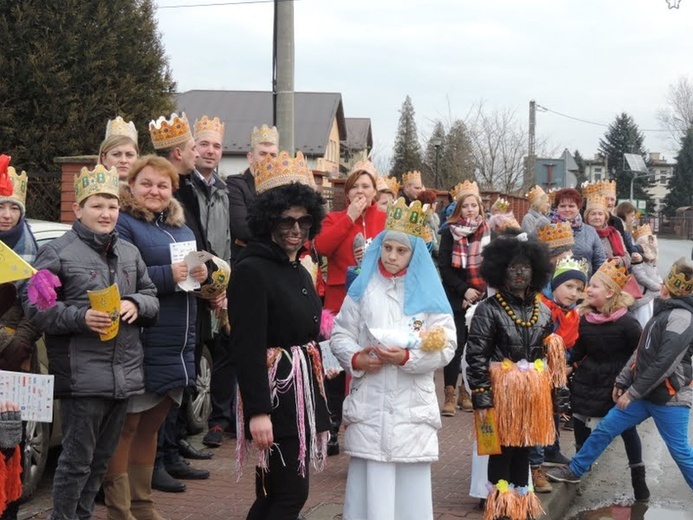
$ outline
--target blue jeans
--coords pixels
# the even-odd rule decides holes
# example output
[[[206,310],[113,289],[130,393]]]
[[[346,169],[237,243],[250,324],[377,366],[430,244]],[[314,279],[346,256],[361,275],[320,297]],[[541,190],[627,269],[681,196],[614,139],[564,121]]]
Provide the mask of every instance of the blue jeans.
[[[48,520],[85,520],[91,518],[95,496],[100,486],[109,461],[119,440],[127,408],[127,399],[122,400],[94,397],[72,397],[60,399],[60,413],[63,438],[61,451],[53,482],[53,510]]]
[[[548,453],[552,455],[557,455],[560,451],[560,432],[559,428],[560,424],[560,414],[554,414],[554,420],[556,435],[554,443],[549,446],[534,446],[530,448],[529,459],[531,468],[537,468],[543,465],[545,458],[545,453]]]
[[[678,466],[689,487],[693,490],[693,448],[689,445],[688,436],[688,426],[690,410],[687,406],[674,406],[658,405],[643,399],[639,399],[629,404],[624,411],[613,407],[587,439],[577,454],[573,458],[569,468],[575,475],[581,476],[589,470],[592,464],[601,454],[616,436],[620,435],[623,431],[639,424],[649,417],[653,418],[654,422],[672,457]]]

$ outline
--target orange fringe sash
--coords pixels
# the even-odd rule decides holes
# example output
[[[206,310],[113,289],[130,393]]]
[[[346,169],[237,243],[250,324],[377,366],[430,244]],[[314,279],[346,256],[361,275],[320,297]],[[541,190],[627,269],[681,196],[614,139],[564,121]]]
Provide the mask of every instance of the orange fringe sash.
[[[513,520],[525,520],[537,518],[544,514],[541,503],[534,491],[532,486],[521,488],[514,487],[505,480],[500,480],[493,488],[488,495],[484,513],[483,520],[492,520],[503,517],[507,517]]]
[[[16,446],[13,453],[9,458],[0,453],[0,515],[6,508],[7,504],[16,501],[21,497],[22,491],[21,472],[22,474],[20,446]]]

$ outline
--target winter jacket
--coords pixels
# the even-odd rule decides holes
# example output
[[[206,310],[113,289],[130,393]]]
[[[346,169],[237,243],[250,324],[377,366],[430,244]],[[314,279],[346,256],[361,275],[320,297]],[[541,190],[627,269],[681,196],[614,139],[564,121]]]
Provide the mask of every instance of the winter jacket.
[[[184,214],[184,221],[187,227],[193,232],[197,245],[197,250],[212,251],[207,238],[201,217],[201,211],[197,188],[194,181],[194,172],[179,175],[179,187],[173,195],[181,204]]]
[[[25,289],[22,299],[25,312],[32,324],[45,332],[50,374],[55,375],[55,397],[98,397],[124,399],[144,391],[142,366],[143,353],[140,341],[140,326],[150,326],[156,319],[159,308],[155,287],[150,278],[143,260],[136,248],[124,240],[119,240],[116,233],[96,234],[76,220],[71,230],[40,248],[34,267],[38,270],[46,269],[57,275],[63,284],[58,289],[58,301],[54,307],[40,312],[29,300]],[[120,321],[117,337],[107,341],[101,341],[98,335],[86,326],[85,315],[90,306],[87,291],[104,289],[116,283],[122,300],[130,300],[138,306],[138,320],[133,324]]]
[[[311,276],[299,261],[289,261],[287,253],[272,241],[251,241],[241,252],[234,266],[229,285],[229,314],[231,325],[231,348],[234,356],[244,416],[246,436],[250,436],[249,421],[255,415],[270,414],[275,439],[298,436],[295,380],[277,392],[275,382],[287,378],[293,366],[287,355],[282,354],[271,385],[268,374],[268,349],[279,348],[289,351],[293,346],[303,347],[318,339],[322,306],[314,288]],[[306,355],[308,362],[307,383],[314,388],[316,432],[329,430],[330,421],[324,394],[320,391],[322,387],[322,368],[314,365],[311,357]],[[270,386],[277,394],[273,400]]]
[[[437,430],[441,427],[440,416],[433,377],[435,370],[446,365],[453,357],[456,346],[455,326],[451,314],[425,313],[409,317],[403,313],[404,277],[387,278],[376,272],[358,303],[348,296],[335,322],[331,342],[331,349],[347,372],[352,375],[350,391],[343,404],[343,420],[346,426],[345,441],[345,452],[352,456],[386,462],[421,462],[438,460]],[[439,326],[444,328],[448,341],[442,351],[426,352],[418,349],[409,351],[410,357],[403,366],[385,364],[378,372],[368,373],[354,369],[351,363],[354,355],[367,345],[367,328],[383,328],[403,330],[425,330]]]
[[[598,270],[601,265],[606,261],[606,255],[601,240],[597,234],[596,230],[590,225],[583,223],[577,228],[573,228],[574,244],[572,248],[574,258],[578,260],[585,258],[590,266],[590,275]]]
[[[536,231],[538,227],[550,224],[549,218],[532,208],[530,208],[523,218],[521,226],[523,231],[527,233],[536,235]]]
[[[319,254],[326,256],[328,264],[325,297],[325,308],[337,313],[340,309],[346,293],[345,285],[347,268],[357,264],[353,252],[353,240],[359,232],[363,234],[367,244],[383,230],[385,225],[386,213],[379,210],[376,204],[372,204],[354,223],[348,215],[346,210],[329,213],[323,221],[321,230],[314,240],[315,247]]]
[[[631,311],[637,309],[649,303],[659,296],[659,292],[662,281],[661,277],[658,272],[656,265],[644,261],[640,263],[632,265],[631,269],[633,275],[640,286],[643,296],[635,301],[631,307]]]
[[[231,175],[226,178],[226,182],[228,194],[230,231],[231,237],[231,254],[234,262],[245,245],[249,242],[252,237],[247,221],[247,214],[248,206],[256,199],[255,181],[250,169],[246,169],[244,173],[237,175]]]
[[[529,327],[518,326],[503,308],[495,296],[486,299],[479,303],[472,319],[466,345],[467,377],[472,393],[474,409],[494,407],[492,390],[489,372],[489,362],[500,362],[507,358],[514,362],[525,360],[530,362],[545,358],[546,352],[544,341],[547,336],[552,333],[554,326],[550,311],[543,303],[539,303],[539,316],[537,322]],[[505,292],[500,292],[503,298],[518,317],[524,321],[529,321],[533,313],[536,294],[532,293],[524,300]],[[484,389],[484,392],[473,392],[478,389]]]
[[[621,235],[623,240],[626,247],[627,252],[631,255],[636,252],[642,254],[643,250],[641,246],[633,241],[631,234],[626,231],[625,226],[623,221],[620,217],[613,215],[609,215],[607,225],[611,226],[617,229]]]
[[[134,201],[129,189],[126,185],[121,191],[121,211],[116,228],[121,239],[135,245],[139,250],[146,265],[149,276],[156,287],[160,307],[159,318],[156,325],[143,331],[142,338],[144,353],[145,384],[148,391],[163,394],[171,389],[194,385],[195,379],[194,351],[195,347],[195,327],[197,308],[197,298],[193,294],[179,290],[172,274],[170,244],[176,242],[195,241],[194,233],[185,225],[183,210],[179,202],[172,198],[169,208],[159,215],[153,213]]]
[[[693,296],[684,296],[655,301],[653,317],[645,327],[636,351],[616,379],[616,386],[627,391],[635,399],[646,399],[655,403],[673,406],[691,406],[693,402],[692,370],[693,342]]]
[[[571,406],[573,412],[587,417],[604,417],[614,405],[612,394],[614,381],[636,348],[641,332],[640,323],[628,313],[615,321],[598,324],[589,323],[583,315],[580,322],[578,340],[571,350],[571,359],[575,366],[573,377],[570,387],[571,393]]]
[[[231,255],[231,240],[229,226],[230,219],[229,214],[229,203],[226,185],[216,174],[212,172],[212,183],[208,184],[197,171],[192,176],[192,182],[198,202],[202,231],[210,244],[211,252],[229,263]]]
[[[616,241],[615,244],[620,244],[620,246],[624,252],[624,254],[619,256],[614,255],[613,245],[608,237],[600,238],[605,254],[607,259],[617,258],[621,261],[621,265],[625,267],[627,271],[630,271],[631,263],[631,257],[627,250],[623,237],[620,233],[614,233],[613,238]]]

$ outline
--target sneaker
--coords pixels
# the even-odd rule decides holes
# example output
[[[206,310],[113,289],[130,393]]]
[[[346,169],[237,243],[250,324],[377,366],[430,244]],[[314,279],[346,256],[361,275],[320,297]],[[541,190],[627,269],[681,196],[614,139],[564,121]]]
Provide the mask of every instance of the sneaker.
[[[532,481],[534,489],[536,493],[550,493],[553,489],[549,481],[547,480],[545,471],[541,466],[536,468],[532,468]]]
[[[219,447],[222,445],[223,437],[223,430],[221,426],[216,425],[211,427],[203,439],[202,442],[205,446],[213,448]]]
[[[547,467],[552,467],[568,465],[570,464],[571,460],[564,455],[559,451],[555,452],[550,452],[547,450],[545,450],[544,461],[543,465]]]
[[[573,473],[569,466],[558,466],[560,467],[551,468],[546,471],[546,475],[550,481],[571,483],[572,484],[576,484],[580,482],[580,477],[579,477]]]

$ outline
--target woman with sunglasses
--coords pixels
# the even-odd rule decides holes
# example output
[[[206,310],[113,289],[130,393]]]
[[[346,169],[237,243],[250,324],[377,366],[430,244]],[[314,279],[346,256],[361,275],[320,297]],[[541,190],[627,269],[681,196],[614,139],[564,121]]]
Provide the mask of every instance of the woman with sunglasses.
[[[312,239],[319,230],[324,213],[322,197],[309,185],[312,175],[300,154],[295,160],[284,151],[276,158],[267,157],[255,164],[257,198],[249,208],[248,223],[254,239],[239,253],[229,284],[229,311],[232,333],[232,350],[235,354],[239,388],[238,411],[238,469],[247,457],[256,462],[256,498],[246,518],[254,520],[296,519],[308,497],[308,467],[311,461],[318,467],[325,461],[328,430],[330,424],[323,383],[323,371],[317,339],[319,334],[322,306],[311,277],[300,261],[300,253],[307,239]]]

